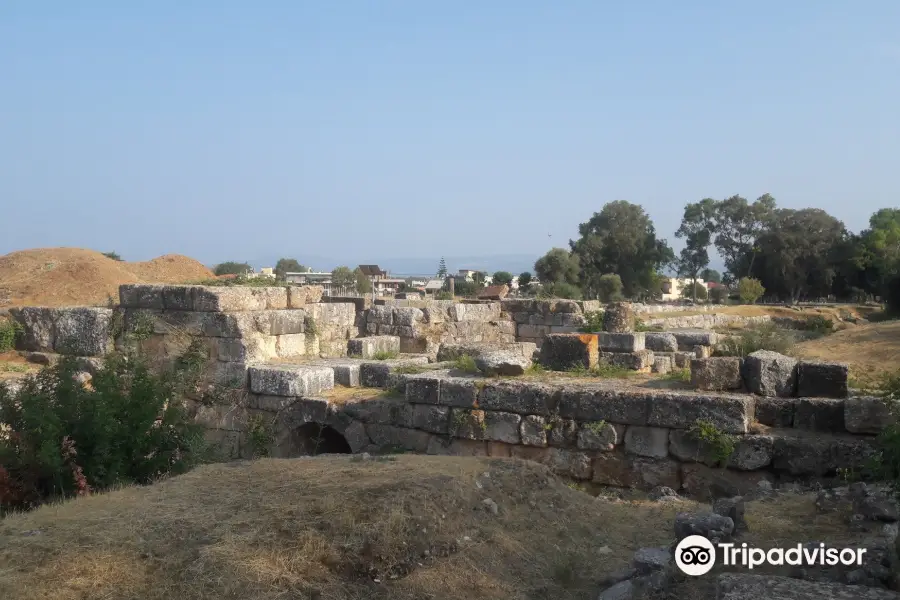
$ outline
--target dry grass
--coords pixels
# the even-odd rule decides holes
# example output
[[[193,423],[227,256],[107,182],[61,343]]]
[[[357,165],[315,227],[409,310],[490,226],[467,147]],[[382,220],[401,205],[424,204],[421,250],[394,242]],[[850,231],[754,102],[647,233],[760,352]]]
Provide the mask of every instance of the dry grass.
[[[109,296],[118,300],[118,286],[127,283],[179,283],[213,278],[212,272],[196,260],[180,255],[167,255],[143,262],[128,262],[112,260],[95,251],[77,248],[45,248],[14,252],[0,257],[0,307],[37,306],[105,305]]]
[[[878,308],[870,306],[861,306],[848,304],[820,307],[802,307],[799,311],[782,306],[752,305],[740,305],[718,306],[712,311],[687,310],[674,312],[649,313],[640,317],[651,318],[661,318],[713,314],[745,316],[765,316],[799,318],[808,316],[821,315],[836,321],[838,316],[842,312],[851,314],[855,317],[864,319]]]
[[[132,487],[8,517],[0,523],[0,571],[5,598],[252,599],[299,598],[346,599],[595,598],[599,578],[625,565],[639,546],[668,543],[675,506],[648,503],[606,503],[568,487],[539,465],[525,461],[404,455],[366,461],[343,457],[273,460],[209,466],[147,488]],[[483,500],[489,497],[500,506],[497,516],[484,509]]]
[[[257,461],[207,466],[153,486],[128,488],[50,506],[0,520],[0,579],[9,600],[98,598],[115,599],[302,599],[367,600],[596,598],[601,578],[626,566],[636,548],[670,544],[675,512],[698,509],[696,502],[654,503],[644,500],[604,501],[570,488],[538,464],[510,459],[466,458],[403,455],[367,460],[345,456]],[[817,540],[833,543],[850,541],[844,514],[816,514],[812,495],[791,496],[748,504],[746,542],[765,547]],[[677,586],[673,597],[701,598],[710,582],[695,580]],[[484,508],[486,497],[500,506],[496,516]]]
[[[18,353],[14,351],[0,353],[0,381],[7,379],[11,379],[21,377],[26,374],[35,372],[39,370],[40,366],[28,362]]]
[[[850,363],[852,377],[861,382],[870,382],[883,372],[896,370],[900,365],[900,320],[862,325],[848,328],[826,337],[797,344],[794,351],[796,355],[803,358],[840,361]]]

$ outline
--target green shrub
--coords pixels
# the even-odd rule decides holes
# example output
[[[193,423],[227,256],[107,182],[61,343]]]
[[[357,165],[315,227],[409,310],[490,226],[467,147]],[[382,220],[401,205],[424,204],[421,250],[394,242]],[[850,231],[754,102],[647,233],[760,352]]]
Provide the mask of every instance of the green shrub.
[[[379,361],[395,359],[399,357],[399,353],[392,351],[378,351],[374,353],[372,358]]]
[[[687,433],[698,443],[698,454],[703,454],[709,457],[713,463],[724,467],[735,450],[736,442],[735,436],[725,433],[712,422],[698,419]]]
[[[438,300],[453,300],[454,296],[448,291],[440,291],[435,294],[435,299]]]
[[[623,284],[619,275],[615,274],[604,274],[597,280],[597,291],[598,299],[604,302],[616,302],[623,299]]]
[[[748,327],[723,337],[716,346],[715,355],[720,356],[737,356],[744,357],[758,350],[768,350],[784,354],[790,354],[796,340],[792,332],[779,328],[773,323],[763,323]]]
[[[454,362],[454,368],[463,372],[473,374],[480,373],[473,357],[469,355],[460,355]]]
[[[738,295],[741,301],[745,303],[752,304],[756,302],[765,293],[765,289],[760,281],[757,279],[746,277],[739,280],[738,285]]]
[[[684,383],[690,383],[691,379],[691,373],[690,368],[676,368],[663,375],[661,378],[666,380]]]
[[[16,340],[22,331],[21,325],[16,321],[12,319],[8,319],[0,318],[0,352],[6,352],[14,349]]]
[[[582,298],[581,290],[575,285],[565,282],[558,282],[543,285],[538,294],[538,298],[554,298],[578,300]]]
[[[811,315],[804,320],[799,322],[798,329],[820,335],[827,335],[834,332],[834,321],[822,315]]]
[[[603,311],[589,311],[584,313],[585,325],[581,327],[581,332],[592,333],[603,331]]]
[[[191,422],[180,401],[186,391],[195,387],[199,371],[197,346],[193,344],[171,370],[158,374],[152,373],[147,362],[133,354],[108,355],[103,366],[93,377],[89,388],[74,380],[81,367],[69,358],[24,379],[22,387],[16,393],[0,385],[0,422],[9,429],[0,437],[0,511],[34,507],[48,500],[84,494],[122,484],[146,484],[166,475],[184,472],[206,456],[202,427]]]
[[[716,286],[708,289],[708,299],[712,302],[718,304],[722,304],[727,300],[728,296],[728,289],[723,286]]]
[[[233,278],[223,279],[211,279],[199,280],[192,283],[195,285],[199,285],[215,287],[233,287],[237,286],[250,287],[287,287],[284,283],[280,283],[276,280],[268,277],[249,277],[241,275]]]

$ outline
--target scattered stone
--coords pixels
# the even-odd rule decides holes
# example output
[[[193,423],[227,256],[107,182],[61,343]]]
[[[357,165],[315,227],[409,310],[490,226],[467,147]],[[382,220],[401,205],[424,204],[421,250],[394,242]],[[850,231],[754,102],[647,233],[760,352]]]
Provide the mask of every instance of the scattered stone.
[[[741,374],[741,359],[737,357],[717,357],[715,358],[698,358],[691,361],[691,383],[694,388],[701,390],[711,390],[715,391],[730,390],[737,390],[743,388],[743,380]]]
[[[868,496],[854,501],[854,509],[859,513],[869,520],[886,522],[891,523],[898,521],[898,508],[897,501],[887,496],[881,497]]]
[[[674,335],[670,333],[648,332],[645,335],[645,347],[655,352],[678,352],[678,341]]]
[[[478,369],[486,376],[514,376],[523,375],[528,368],[532,365],[531,359],[522,355],[521,352],[510,350],[496,350],[479,354],[475,359],[475,363]]]
[[[745,382],[748,390],[752,393],[763,396],[778,397],[791,397],[796,394],[797,382],[797,360],[771,351],[761,350],[752,353],[745,358],[743,365]]]
[[[400,350],[400,339],[398,336],[383,335],[358,338],[348,340],[348,353],[350,356],[369,359],[374,358],[379,354],[399,354]]]
[[[633,352],[645,349],[645,333],[641,332],[620,333],[600,332],[598,336],[600,350],[604,352]]]
[[[713,507],[713,512],[717,514],[730,518],[733,522],[735,531],[747,531],[747,524],[745,520],[745,503],[743,497],[739,496],[729,498],[722,498],[715,500]]]
[[[670,570],[672,566],[672,551],[667,547],[658,547],[656,548],[642,548],[636,551],[633,558],[633,566],[639,575],[647,575],[654,572],[664,570]]]
[[[834,583],[814,582],[788,577],[769,575],[756,575],[740,573],[723,573],[718,576],[716,595],[717,600],[757,600],[761,599],[774,600],[897,600],[898,595],[893,591],[857,586],[850,586]]]
[[[654,357],[651,369],[653,373],[664,374],[669,373],[674,367],[674,361],[672,356],[661,356],[657,353]]]
[[[648,494],[648,499],[655,501],[668,501],[668,499],[677,499],[679,498],[676,491],[669,487],[665,486],[656,486]]]
[[[847,398],[848,394],[849,366],[845,363],[800,361],[798,366],[797,396],[802,397]]]
[[[495,515],[499,514],[499,508],[495,501],[490,498],[486,498],[483,500],[483,504],[488,511]]]
[[[734,530],[734,521],[729,517],[710,512],[705,513],[677,513],[674,528],[677,542],[691,535],[700,535],[715,543],[729,541]]]

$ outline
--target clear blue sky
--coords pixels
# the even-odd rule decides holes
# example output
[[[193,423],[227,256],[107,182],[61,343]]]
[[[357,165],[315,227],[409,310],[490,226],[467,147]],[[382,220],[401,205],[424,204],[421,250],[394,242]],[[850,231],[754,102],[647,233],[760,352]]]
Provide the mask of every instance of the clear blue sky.
[[[858,231],[875,209],[900,203],[900,1],[807,0],[742,2],[603,1],[273,0],[262,2],[159,0],[154,2],[6,0],[0,14],[0,254],[23,248],[66,245],[116,251],[131,260],[177,251],[207,262],[268,256],[331,255],[364,262],[367,257],[540,253],[576,235],[578,225],[609,200],[626,199],[643,205],[671,242],[685,202],[739,193],[751,199],[769,191],[785,207],[820,206]]]

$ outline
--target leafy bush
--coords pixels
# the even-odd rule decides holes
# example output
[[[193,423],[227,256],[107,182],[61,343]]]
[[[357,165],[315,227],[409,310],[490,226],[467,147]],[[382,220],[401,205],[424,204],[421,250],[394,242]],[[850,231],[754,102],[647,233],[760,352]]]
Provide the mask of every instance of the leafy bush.
[[[886,308],[885,312],[892,317],[900,317],[900,275],[894,278],[887,284],[884,295]]]
[[[378,361],[389,360],[398,358],[399,354],[398,352],[390,351],[378,351],[373,354],[373,359]]]
[[[798,329],[822,335],[830,334],[834,332],[834,321],[822,315],[812,315],[809,316],[798,324]]]
[[[116,252],[112,251],[113,252],[107,252],[101,254],[106,257],[116,261],[123,261],[122,257],[118,254]]]
[[[575,285],[565,282],[559,282],[543,285],[538,295],[541,298],[556,298],[578,300],[582,298],[581,290]]]
[[[623,284],[620,276],[616,274],[604,274],[597,280],[597,291],[599,300],[606,302],[616,302],[622,300],[623,296]]]
[[[716,356],[746,356],[758,350],[768,350],[784,354],[789,354],[795,344],[795,336],[790,332],[779,328],[773,323],[763,323],[749,326],[720,340],[716,347]]]
[[[232,275],[245,276],[253,271],[252,267],[247,263],[241,263],[233,261],[228,261],[216,265],[213,270],[214,274],[218,276],[225,275]]]
[[[738,281],[738,295],[742,302],[750,304],[754,303],[765,293],[765,289],[760,281],[757,279],[746,277]]]
[[[473,357],[469,355],[460,355],[454,362],[454,368],[463,372],[473,374],[480,373]]]
[[[728,289],[723,286],[716,286],[709,289],[708,294],[708,299],[712,302],[718,304],[722,304],[727,300],[728,296]]]
[[[589,311],[584,313],[585,323],[581,328],[581,331],[587,333],[603,332],[603,311]]]
[[[16,339],[22,330],[21,325],[16,321],[12,319],[8,319],[0,318],[0,352],[6,352],[14,349]]]
[[[736,442],[735,436],[725,433],[712,422],[698,419],[689,430],[688,434],[698,443],[698,454],[706,454],[715,465],[725,466],[735,450]]]
[[[166,475],[184,472],[204,456],[203,429],[191,421],[178,399],[195,386],[202,362],[197,345],[192,344],[171,370],[160,374],[153,373],[146,362],[134,354],[110,355],[87,387],[77,381],[76,376],[81,368],[75,360],[67,359],[26,378],[18,392],[0,385],[0,422],[5,425],[0,438],[0,511],[33,507],[51,499],[83,494],[121,484],[133,483],[144,484]]]
[[[435,299],[438,300],[453,300],[454,298],[452,294],[448,291],[440,291],[435,294]]]
[[[681,294],[682,298],[690,300],[694,299],[694,292],[696,292],[696,300],[705,300],[708,298],[708,294],[706,286],[698,282],[693,284],[693,286],[690,284],[682,287]]]

